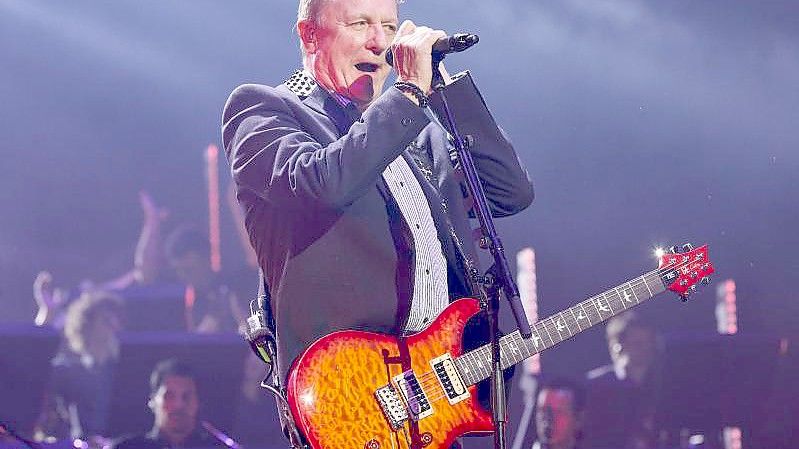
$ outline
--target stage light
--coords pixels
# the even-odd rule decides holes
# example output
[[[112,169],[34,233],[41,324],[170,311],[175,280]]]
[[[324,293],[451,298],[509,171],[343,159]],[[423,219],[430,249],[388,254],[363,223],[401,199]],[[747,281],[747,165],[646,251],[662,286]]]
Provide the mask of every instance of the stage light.
[[[654,254],[657,259],[661,259],[666,253],[666,252],[663,248],[659,247],[656,247],[654,251]]]

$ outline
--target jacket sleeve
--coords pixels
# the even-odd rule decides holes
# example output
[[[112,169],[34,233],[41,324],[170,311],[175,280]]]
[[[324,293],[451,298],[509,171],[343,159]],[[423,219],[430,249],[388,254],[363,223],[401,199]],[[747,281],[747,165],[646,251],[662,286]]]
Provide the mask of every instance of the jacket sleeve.
[[[498,127],[483,98],[475,85],[468,71],[455,76],[454,81],[443,88],[447,104],[455,119],[461,137],[471,136],[473,143],[469,150],[481,181],[493,215],[499,217],[514,214],[524,209],[532,203],[534,196],[533,186],[527,171],[521,163],[512,145],[503,131]],[[431,106],[445,127],[450,131],[443,114],[443,102],[440,94],[436,93],[431,96]]]
[[[401,153],[429,122],[423,111],[394,87],[386,91],[363,113],[361,119],[352,125],[348,132],[337,140],[325,145],[316,140],[301,123],[323,118],[308,115],[301,118],[295,113],[301,105],[294,102],[294,108],[290,105],[291,99],[280,94],[277,89],[259,85],[243,85],[235,90],[226,103],[223,115],[223,142],[239,192],[247,191],[267,201],[291,208],[312,206],[339,209],[352,203],[374,184],[387,165]]]

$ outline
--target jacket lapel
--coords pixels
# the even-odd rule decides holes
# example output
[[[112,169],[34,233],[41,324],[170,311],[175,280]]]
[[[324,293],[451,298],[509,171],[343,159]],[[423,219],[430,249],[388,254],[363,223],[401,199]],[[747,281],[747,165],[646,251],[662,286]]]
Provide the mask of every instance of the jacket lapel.
[[[357,114],[347,110],[332,97],[328,92],[317,85],[306,98],[302,100],[305,105],[314,110],[330,118],[337,130],[339,136],[346,134],[357,118]],[[346,109],[354,108],[354,106],[350,106]]]

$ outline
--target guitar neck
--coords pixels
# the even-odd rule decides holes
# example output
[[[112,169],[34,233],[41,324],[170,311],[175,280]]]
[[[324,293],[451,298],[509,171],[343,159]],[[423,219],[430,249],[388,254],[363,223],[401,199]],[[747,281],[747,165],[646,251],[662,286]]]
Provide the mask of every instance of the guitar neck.
[[[532,336],[525,340],[517,330],[500,338],[500,359],[502,368],[505,369],[518,363],[639,304],[667,290],[659,270],[654,270],[639,277],[605,291],[576,305],[531,325]],[[457,358],[456,363],[467,385],[472,385],[491,376],[491,346],[487,344]]]

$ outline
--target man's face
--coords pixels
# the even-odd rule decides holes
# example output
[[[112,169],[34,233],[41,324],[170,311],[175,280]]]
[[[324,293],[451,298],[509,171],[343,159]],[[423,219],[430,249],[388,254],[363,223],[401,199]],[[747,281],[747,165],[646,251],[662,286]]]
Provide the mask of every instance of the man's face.
[[[180,256],[174,258],[169,262],[180,280],[185,283],[196,287],[205,285],[210,279],[211,268],[207,256],[196,252],[192,251]]]
[[[155,416],[155,427],[162,432],[176,434],[188,434],[195,428],[199,404],[195,382],[192,378],[174,375],[166,377],[150,401],[149,405]]]
[[[113,349],[118,343],[118,334],[122,329],[122,322],[119,315],[119,312],[111,308],[104,308],[97,313],[90,325],[86,339],[93,348],[109,348]]]
[[[575,440],[579,429],[579,423],[574,409],[573,394],[570,390],[544,388],[537,396],[536,428],[540,441],[555,446],[567,446]]]
[[[310,58],[315,78],[322,87],[346,97],[352,101],[363,111],[382,91],[383,85],[391,70],[385,60],[384,53],[393,40],[397,29],[398,14],[396,0],[328,0],[322,4],[317,23],[307,23],[299,28],[306,52]],[[311,27],[305,31],[302,27]]]

